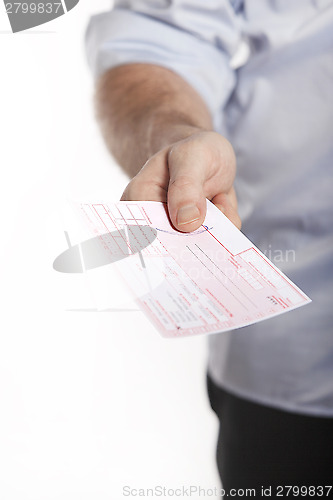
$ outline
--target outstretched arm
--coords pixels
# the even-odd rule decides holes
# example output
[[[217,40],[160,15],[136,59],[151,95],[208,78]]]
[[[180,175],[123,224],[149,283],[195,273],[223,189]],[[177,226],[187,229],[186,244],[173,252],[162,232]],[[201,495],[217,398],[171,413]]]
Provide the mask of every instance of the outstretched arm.
[[[233,185],[236,168],[235,156],[231,145],[225,138],[213,131],[212,120],[206,105],[194,89],[177,74],[165,68],[155,65],[138,63],[118,66],[105,73],[97,83],[96,96],[96,106],[97,114],[105,140],[111,152],[127,174],[132,178],[122,196],[122,200],[150,200],[167,202],[170,218],[176,228],[184,232],[196,230],[203,222],[205,215],[207,198],[217,205],[234,224],[240,227],[240,220],[237,213],[237,203]]]

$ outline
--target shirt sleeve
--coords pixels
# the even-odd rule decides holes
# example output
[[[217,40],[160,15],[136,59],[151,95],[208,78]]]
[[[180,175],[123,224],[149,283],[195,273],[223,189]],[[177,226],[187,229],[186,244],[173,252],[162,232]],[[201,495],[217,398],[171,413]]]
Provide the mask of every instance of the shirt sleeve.
[[[230,2],[221,0],[144,0],[115,0],[113,10],[96,15],[91,18],[86,34],[86,48],[89,64],[96,78],[112,67],[129,63],[150,63],[165,67],[175,72],[185,79],[202,96],[213,116],[223,108],[235,85],[235,72],[230,66],[230,59],[237,48],[240,37],[236,13]]]

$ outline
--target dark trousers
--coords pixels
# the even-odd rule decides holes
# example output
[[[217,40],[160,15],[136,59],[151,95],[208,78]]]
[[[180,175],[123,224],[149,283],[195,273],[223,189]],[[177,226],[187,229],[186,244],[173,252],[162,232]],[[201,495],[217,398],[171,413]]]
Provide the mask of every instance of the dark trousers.
[[[211,405],[219,420],[220,426],[217,447],[217,464],[222,483],[228,497],[238,498],[255,495],[244,495],[242,489],[256,489],[255,497],[263,497],[263,487],[271,498],[333,498],[333,418],[307,416],[279,410],[251,402],[233,395],[217,386],[208,375],[208,392]],[[320,488],[332,485],[331,491],[327,488]],[[288,486],[296,487],[288,492]],[[240,490],[239,495],[236,490]]]

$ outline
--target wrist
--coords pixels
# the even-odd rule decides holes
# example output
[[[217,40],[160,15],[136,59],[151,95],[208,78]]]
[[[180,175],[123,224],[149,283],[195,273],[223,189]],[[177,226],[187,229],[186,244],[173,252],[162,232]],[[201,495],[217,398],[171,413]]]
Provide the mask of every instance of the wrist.
[[[195,134],[206,131],[210,131],[213,129],[207,124],[195,125],[185,118],[181,120],[179,116],[167,117],[159,116],[157,120],[150,120],[146,130],[146,154],[148,159],[159,151],[168,147],[175,143],[183,140]]]

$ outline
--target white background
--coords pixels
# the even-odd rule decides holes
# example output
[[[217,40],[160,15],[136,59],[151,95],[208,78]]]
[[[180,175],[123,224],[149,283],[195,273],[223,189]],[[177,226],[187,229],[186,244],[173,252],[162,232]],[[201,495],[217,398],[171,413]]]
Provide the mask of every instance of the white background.
[[[4,500],[102,500],[123,498],[122,487],[147,488],[161,485],[170,488],[193,485],[209,488],[219,487],[214,457],[217,422],[209,407],[205,389],[206,339],[202,337],[178,340],[163,340],[142,314],[133,307],[117,295],[110,271],[90,277],[56,273],[52,268],[53,259],[67,247],[63,230],[70,230],[58,219],[59,207],[63,198],[107,197],[112,201],[118,200],[127,181],[106,151],[94,120],[92,103],[93,85],[84,54],[84,30],[91,14],[109,8],[108,0],[82,1],[65,16],[45,25],[23,33],[11,34],[4,7],[0,5],[1,90],[0,95],[1,157],[1,242],[0,421],[0,498]],[[67,311],[94,307],[94,288],[100,279],[107,280],[110,296],[110,312]]]

